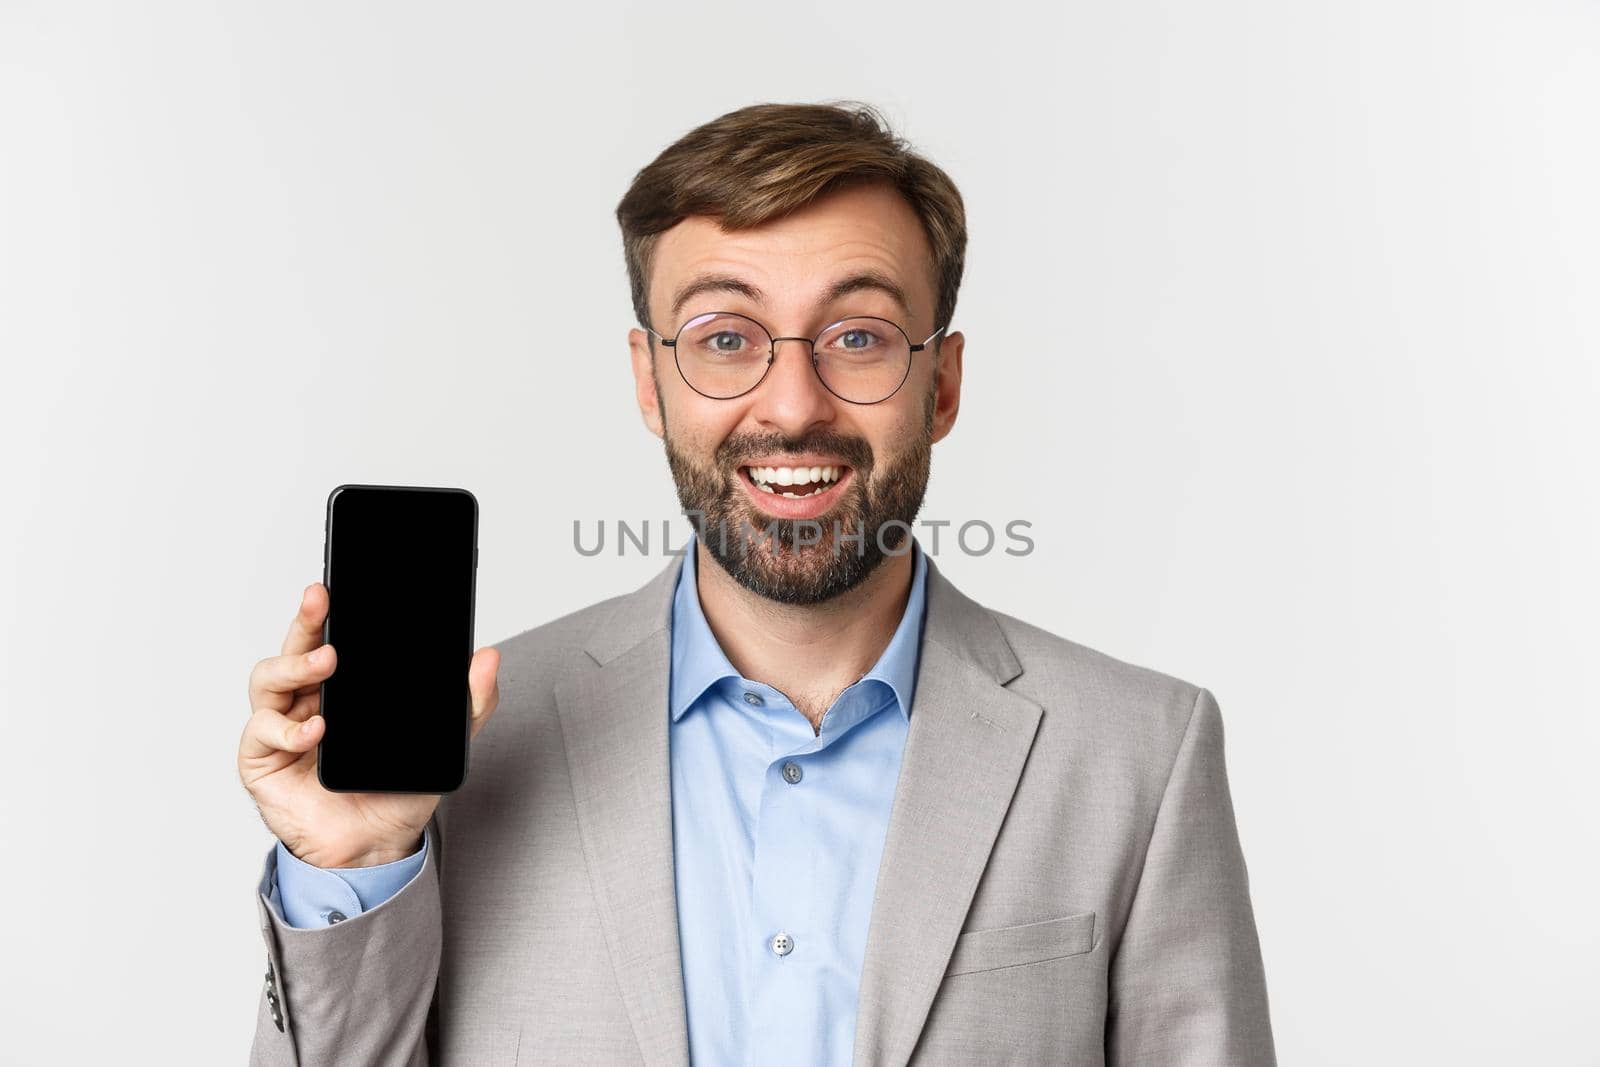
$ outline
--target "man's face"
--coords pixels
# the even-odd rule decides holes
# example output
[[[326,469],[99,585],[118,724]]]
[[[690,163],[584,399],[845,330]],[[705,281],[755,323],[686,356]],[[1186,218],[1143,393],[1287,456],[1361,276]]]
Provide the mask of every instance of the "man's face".
[[[952,428],[958,406],[963,336],[951,333],[936,358],[934,344],[912,355],[907,379],[891,397],[876,404],[851,404],[828,391],[812,365],[810,347],[801,341],[779,341],[775,360],[756,389],[733,399],[711,399],[688,387],[669,349],[635,329],[629,335],[638,400],[646,423],[664,442],[682,507],[696,518],[706,550],[741,584],[768,599],[795,604],[819,604],[857,585],[883,561],[885,549],[898,554],[925,494],[932,445]],[[710,217],[689,217],[659,237],[648,287],[653,327],[670,339],[688,319],[709,312],[735,312],[761,323],[773,337],[814,337],[825,326],[851,316],[875,316],[899,324],[915,345],[935,331],[931,254],[920,222],[907,202],[889,185],[877,184],[839,190],[782,219],[746,231],[726,232]],[[765,468],[834,468],[815,496],[787,497],[790,485],[759,486]],[[839,280],[866,273],[886,278],[904,292],[909,308],[881,288],[863,287],[829,299],[826,292]],[[721,286],[676,300],[688,285],[710,274],[738,279],[748,291]]]

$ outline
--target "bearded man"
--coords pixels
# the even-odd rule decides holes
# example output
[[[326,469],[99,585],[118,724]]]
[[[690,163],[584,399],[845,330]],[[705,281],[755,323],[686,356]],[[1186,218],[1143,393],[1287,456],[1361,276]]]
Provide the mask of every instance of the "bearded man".
[[[1208,689],[1114,659],[978,603],[948,581],[911,532],[929,477],[932,447],[952,431],[959,410],[965,337],[949,328],[963,271],[966,227],[962,198],[946,173],[908,148],[869,106],[763,104],[734,111],[688,133],[639,172],[617,209],[638,325],[627,338],[642,421],[662,441],[680,502],[696,528],[689,546],[646,585],[477,651],[469,668],[473,741],[466,785],[446,797],[327,793],[316,780],[317,685],[335,669],[337,651],[320,647],[328,590],[309,586],[280,654],[256,665],[240,775],[276,836],[256,893],[268,961],[252,1054],[256,1064],[979,1064],[1273,1064],[1274,1054],[1260,950],[1226,776],[1220,710]]]

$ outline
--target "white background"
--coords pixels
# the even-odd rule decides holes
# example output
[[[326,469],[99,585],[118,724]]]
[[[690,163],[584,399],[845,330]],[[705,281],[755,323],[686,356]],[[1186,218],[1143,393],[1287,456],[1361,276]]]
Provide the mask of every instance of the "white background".
[[[0,2],[0,462],[4,463],[0,987],[4,1062],[242,1062],[265,968],[252,894],[269,841],[234,769],[250,667],[277,650],[303,586],[318,579],[323,500],[342,481],[467,486],[481,499],[478,638],[483,645],[646,581],[663,559],[577,556],[571,522],[676,516],[668,469],[634,409],[624,336],[632,323],[614,208],[634,172],[689,127],[756,100],[868,99],[958,181],[970,213],[969,269],[953,326],[968,336],[963,414],[936,457],[925,517],[1034,523],[1031,557],[939,555],[944,571],[977,599],[1117,656],[1211,687],[1218,700],[1284,1064],[1600,1063],[1590,1012],[1600,998],[1596,807],[1597,351],[1600,347],[1600,7],[1590,2],[1076,2],[1068,5],[680,4],[71,4]]]

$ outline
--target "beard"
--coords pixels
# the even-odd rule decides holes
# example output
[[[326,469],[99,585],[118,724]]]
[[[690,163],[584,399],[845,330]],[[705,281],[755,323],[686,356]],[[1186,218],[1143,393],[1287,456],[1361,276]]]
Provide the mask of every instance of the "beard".
[[[922,429],[910,446],[880,467],[866,440],[826,430],[795,439],[778,434],[734,434],[722,441],[708,464],[676,448],[670,433],[663,432],[664,445],[680,503],[710,555],[744,588],[776,603],[807,606],[827,601],[859,585],[890,555],[899,555],[924,498],[931,466],[933,393],[930,389],[925,406]],[[815,519],[784,519],[767,515],[752,504],[741,484],[741,468],[750,458],[777,453],[799,453],[811,451],[836,456],[852,469],[853,477],[832,509]]]

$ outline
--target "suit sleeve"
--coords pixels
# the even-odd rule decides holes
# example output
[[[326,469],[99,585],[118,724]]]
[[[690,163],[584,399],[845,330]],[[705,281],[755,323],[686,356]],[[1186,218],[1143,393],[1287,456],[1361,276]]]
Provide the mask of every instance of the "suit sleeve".
[[[267,954],[250,1062],[259,1067],[308,1067],[351,1063],[422,1067],[429,1065],[433,1007],[442,948],[442,924],[439,882],[442,837],[437,812],[425,829],[420,868],[395,894],[336,924],[310,928],[291,926],[269,900],[277,872],[277,849],[269,853],[257,893],[256,907]]]
[[[1162,799],[1129,917],[1111,965],[1107,1033],[1107,1063],[1118,1067],[1174,1065],[1228,1065],[1232,1067],[1276,1067],[1261,953],[1225,768],[1222,720],[1213,694],[1199,690]]]

